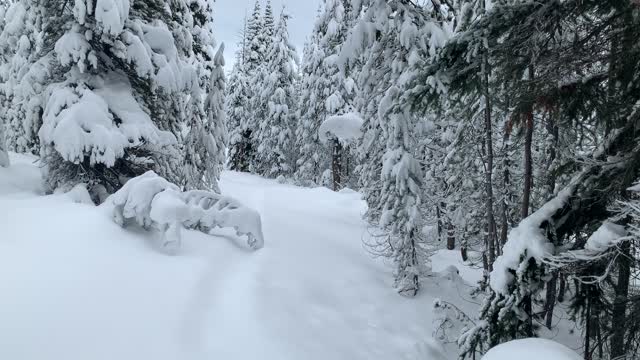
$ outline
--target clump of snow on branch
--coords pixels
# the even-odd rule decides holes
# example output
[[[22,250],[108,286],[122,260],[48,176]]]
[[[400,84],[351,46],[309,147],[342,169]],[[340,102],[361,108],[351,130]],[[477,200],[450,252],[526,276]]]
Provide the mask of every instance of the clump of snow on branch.
[[[590,236],[585,245],[585,250],[596,252],[602,252],[607,250],[613,246],[626,236],[628,233],[624,226],[615,224],[610,222],[605,222]]]
[[[129,181],[109,199],[114,206],[114,221],[124,227],[132,222],[146,229],[154,229],[162,233],[162,248],[169,253],[174,253],[179,249],[181,242],[181,232],[182,228],[195,229],[207,233],[212,229],[219,227],[226,228],[233,228],[239,236],[246,236],[250,247],[255,250],[262,248],[264,244],[260,215],[256,211],[246,207],[234,199],[211,192],[203,191],[194,191],[182,192],[178,186],[169,182],[152,171],[150,171]]]
[[[552,214],[565,205],[572,192],[571,186],[558,194],[556,198],[548,202],[538,210],[525,219],[515,228],[510,231],[508,239],[503,249],[503,254],[496,259],[492,273],[491,271],[490,282],[491,288],[496,292],[502,294],[507,294],[509,285],[514,281],[513,270],[518,275],[525,270],[529,259],[533,258],[539,262],[552,254],[554,247],[545,235],[541,226],[545,221],[549,221]]]
[[[109,73],[105,79],[97,77],[91,81],[91,88],[81,83],[73,87],[66,84],[53,88],[47,102],[39,135],[43,144],[50,144],[65,160],[78,163],[88,154],[91,165],[100,163],[110,167],[124,155],[126,149],[139,146],[143,143],[162,145],[174,143],[175,139],[170,133],[161,131],[157,128],[148,115],[140,106],[133,96],[131,87],[126,77],[117,73]]]
[[[324,144],[331,139],[336,138],[343,142],[347,142],[359,138],[362,134],[362,128],[363,120],[359,114],[355,113],[346,113],[346,114],[331,116],[324,121],[319,128],[318,133],[320,139]]]

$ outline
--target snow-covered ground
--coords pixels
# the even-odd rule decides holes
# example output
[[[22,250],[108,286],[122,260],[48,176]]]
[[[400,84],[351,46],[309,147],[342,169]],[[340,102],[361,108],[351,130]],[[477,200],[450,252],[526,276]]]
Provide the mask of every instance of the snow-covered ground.
[[[360,217],[366,206],[355,192],[336,193],[323,188],[307,189],[281,184],[250,175],[230,172],[224,173],[221,185],[224,194],[233,196],[259,212],[262,217],[265,247],[255,253],[230,232],[220,230],[211,236],[186,231],[182,248],[177,256],[168,256],[156,251],[153,235],[133,228],[124,230],[112,222],[110,205],[98,207],[77,202],[77,198],[67,195],[42,196],[39,171],[31,158],[12,154],[12,167],[0,170],[0,359],[131,360],[150,359],[417,359],[429,354],[432,334],[432,303],[436,297],[448,301],[468,292],[468,287],[458,278],[434,276],[426,280],[421,295],[414,299],[402,298],[392,288],[389,267],[373,259],[362,247],[362,239],[368,232]],[[440,269],[445,269],[452,253],[442,253],[434,261]],[[461,274],[466,278],[475,279],[466,269]],[[457,356],[451,349],[446,358],[453,359]]]

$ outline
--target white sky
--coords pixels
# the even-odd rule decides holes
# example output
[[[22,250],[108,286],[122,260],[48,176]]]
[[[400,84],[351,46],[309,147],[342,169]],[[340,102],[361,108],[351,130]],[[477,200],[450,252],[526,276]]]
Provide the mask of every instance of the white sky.
[[[218,44],[225,42],[225,56],[227,69],[230,69],[233,65],[239,31],[242,29],[245,13],[251,15],[256,0],[215,0],[214,11],[215,34]],[[277,23],[282,6],[286,6],[286,10],[292,18],[289,21],[289,33],[291,42],[296,46],[298,53],[302,54],[302,49],[306,38],[310,36],[317,12],[318,7],[322,0],[271,0],[274,13],[274,17]],[[266,0],[260,0],[262,10],[264,10]]]

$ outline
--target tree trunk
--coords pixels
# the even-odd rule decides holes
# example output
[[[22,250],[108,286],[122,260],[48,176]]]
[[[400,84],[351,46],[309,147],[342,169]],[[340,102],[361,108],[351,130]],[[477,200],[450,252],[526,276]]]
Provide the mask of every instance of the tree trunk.
[[[591,321],[590,317],[591,309],[591,302],[589,298],[587,296],[586,303],[586,325],[585,329],[584,350],[584,359],[586,360],[590,360],[591,358],[590,344],[591,334]]]
[[[557,300],[561,303],[564,302],[565,295],[566,289],[566,280],[563,274],[559,273],[559,278],[560,282]]]
[[[0,167],[9,167],[10,165],[9,157],[8,156],[8,152],[5,141],[4,129],[4,125],[0,122]]]
[[[332,162],[333,189],[335,191],[340,190],[342,185],[342,165],[343,149],[342,145],[338,139],[334,139],[334,144]]]
[[[498,254],[502,254],[502,248],[507,241],[509,226],[509,221],[508,217],[509,205],[510,167],[509,149],[510,129],[504,129],[503,142],[504,155],[503,160],[503,197],[501,203],[501,212],[500,216],[501,220],[501,228],[500,239],[498,249]]]
[[[611,352],[610,357],[613,359],[623,356],[625,353],[625,336],[627,327],[625,323],[628,298],[631,269],[630,241],[626,241],[620,245],[620,250],[621,254],[618,258],[618,266],[617,283],[614,289],[616,295],[613,304],[613,308],[611,318],[611,324],[613,324],[612,335],[610,345]]]
[[[546,291],[545,308],[546,318],[546,322],[545,324],[548,329],[551,329],[553,324],[553,313],[555,305],[558,275],[558,271],[555,271],[550,281],[546,285],[547,290]]]
[[[527,218],[529,214],[530,200],[533,180],[532,157],[532,145],[534,124],[533,114],[533,110],[531,107],[525,115],[526,116],[525,123],[525,133],[524,156],[524,181],[523,196],[521,212],[521,219]]]
[[[547,123],[547,131],[550,137],[551,141],[548,145],[547,172],[547,201],[553,198],[554,194],[556,179],[555,173],[553,167],[554,162],[557,156],[557,148],[559,137],[559,130],[554,117],[556,112],[550,111]],[[558,271],[554,272],[551,280],[546,285],[546,297],[545,301],[546,323],[547,328],[551,329],[553,318],[553,314],[556,301],[557,289]],[[560,245],[556,243],[555,246]]]
[[[443,226],[442,217],[441,206],[444,204],[440,204],[436,205],[437,227],[438,241],[441,241],[442,239]]]
[[[455,248],[455,233],[454,229],[455,229],[454,225],[450,222],[448,223],[447,240],[447,249],[450,250],[454,250]]]
[[[485,55],[483,59],[483,73],[485,106],[484,117],[485,126],[484,143],[486,154],[485,185],[485,200],[487,228],[487,236],[486,245],[488,245],[488,269],[492,270],[496,255],[496,244],[497,240],[496,231],[496,225],[493,207],[494,198],[493,189],[493,178],[494,156],[492,136],[493,135],[492,118],[492,107],[491,100],[489,96],[489,73],[487,56]]]

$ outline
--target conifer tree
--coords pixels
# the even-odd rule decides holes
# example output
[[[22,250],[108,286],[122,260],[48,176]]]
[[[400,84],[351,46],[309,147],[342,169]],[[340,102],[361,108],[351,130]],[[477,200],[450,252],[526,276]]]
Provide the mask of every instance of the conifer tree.
[[[202,108],[195,108],[202,116],[194,116],[194,121],[187,137],[185,149],[186,153],[185,162],[185,185],[187,189],[212,190],[219,193],[218,182],[225,159],[225,149],[227,142],[226,116],[224,102],[226,89],[224,71],[224,44],[221,44],[213,60],[214,68],[211,77],[208,94]]]
[[[232,102],[236,105],[231,105],[233,114],[229,118],[229,129],[231,133],[230,147],[231,169],[242,171],[255,171],[255,160],[257,148],[255,133],[264,114],[264,108],[260,101],[260,91],[264,77],[263,71],[267,41],[264,20],[259,1],[256,1],[252,15],[247,22],[246,37],[246,54],[244,63],[239,66],[234,66],[234,74],[231,78],[231,90],[228,102]],[[237,84],[247,84],[236,89]]]
[[[297,121],[296,116],[296,108],[297,96],[296,92],[297,70],[297,56],[295,48],[290,44],[287,25],[288,17],[283,9],[273,38],[267,52],[264,73],[264,81],[260,96],[260,103],[266,106],[265,116],[259,124],[255,133],[258,144],[258,153],[256,158],[255,169],[259,174],[269,177],[290,176],[293,168],[292,148],[294,127]]]
[[[350,0],[326,0],[314,27],[311,43],[305,53],[305,63],[303,67],[303,77],[300,122],[296,136],[297,148],[301,150],[298,159],[298,169],[296,175],[297,180],[303,182],[319,183],[322,175],[329,168],[330,160],[329,154],[334,154],[334,163],[339,159],[346,161],[345,149],[337,139],[331,140],[331,148],[327,149],[325,145],[321,143],[318,133],[319,128],[323,121],[334,115],[341,115],[355,111],[354,101],[356,90],[355,82],[351,76],[353,72],[351,68],[344,67],[340,69],[338,62],[338,55],[342,45],[345,42],[353,14]],[[340,174],[333,174],[334,179],[343,187],[343,179]],[[342,162],[337,168],[343,168]]]
[[[249,109],[249,92],[244,64],[237,62],[234,66],[229,77],[229,83],[226,101],[227,117],[227,127],[229,131],[229,166],[231,170],[249,172],[249,164],[248,160],[252,153],[251,144],[245,136],[249,133],[248,123]]]
[[[6,131],[7,149],[22,153],[37,153],[39,149],[39,141],[37,133],[42,121],[44,82],[50,71],[50,64],[39,56],[43,49],[43,39],[40,35],[43,30],[43,25],[49,17],[35,4],[22,1],[14,4],[7,9],[4,17],[5,23],[0,29],[0,104]]]
[[[71,6],[65,3],[21,0],[12,7],[26,18],[34,19],[43,36],[36,41],[15,46],[11,41],[1,41],[4,56],[18,56],[26,46],[33,58],[19,64],[30,63],[29,72],[21,78],[3,79],[3,90],[8,83],[22,85],[10,95],[20,97],[31,96],[35,113],[35,121],[24,121],[31,124],[42,123],[38,131],[41,157],[49,189],[66,188],[80,182],[86,182],[94,194],[116,191],[126,179],[152,169],[178,184],[184,160],[180,138],[181,130],[189,121],[185,109],[190,98],[194,104],[202,99],[205,72],[200,62],[206,61],[206,41],[213,41],[204,28],[210,28],[210,7],[201,7],[205,2],[193,4],[174,2],[168,5],[160,1],[136,2],[118,1],[107,4],[103,1],[77,1]],[[15,35],[15,27],[5,27],[0,38],[9,39]],[[11,67],[9,73],[20,73],[19,68]],[[20,150],[29,151],[26,145]]]
[[[365,131],[360,150],[368,159],[362,161],[370,167],[360,173],[364,187],[363,191],[369,207],[366,217],[380,231],[369,244],[373,252],[393,259],[396,266],[395,275],[395,286],[402,295],[414,296],[419,291],[419,277],[423,261],[423,238],[421,234],[422,170],[416,159],[417,142],[413,136],[417,118],[412,112],[410,103],[405,101],[403,91],[406,80],[416,75],[409,71],[413,66],[421,68],[419,59],[428,58],[444,43],[445,35],[438,23],[439,9],[422,8],[409,1],[372,1],[361,2],[363,14],[347,39],[341,62],[345,66],[361,58],[363,62],[360,91],[365,95],[360,102],[365,119]],[[429,89],[434,92],[442,91],[437,80],[432,78]],[[354,13],[360,13],[361,9],[356,8]],[[418,41],[421,37],[429,41]]]

